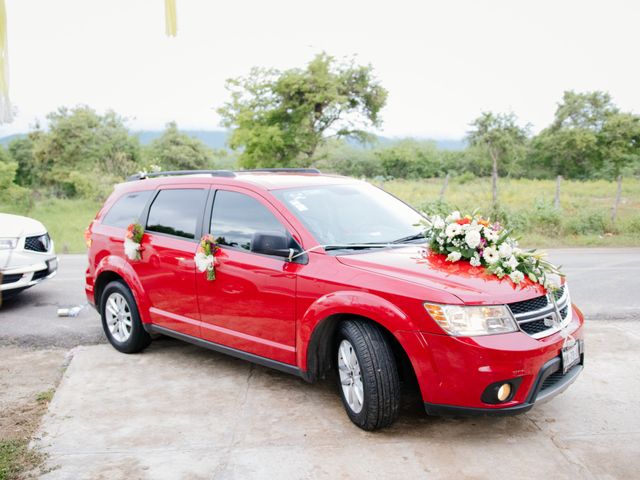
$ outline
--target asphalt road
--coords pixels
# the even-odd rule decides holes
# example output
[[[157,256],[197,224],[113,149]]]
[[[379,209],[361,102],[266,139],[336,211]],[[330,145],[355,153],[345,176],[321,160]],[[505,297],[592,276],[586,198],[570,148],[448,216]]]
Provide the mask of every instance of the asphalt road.
[[[87,304],[84,294],[84,274],[87,260],[85,255],[60,255],[58,276],[24,292],[14,298],[6,300],[0,308],[0,345],[15,345],[39,347],[56,347],[71,348],[75,346],[105,342],[98,315],[90,306],[85,307],[78,317],[57,317],[57,307]],[[583,310],[589,320],[628,320],[640,318],[640,248],[630,249],[560,249],[550,251],[550,260],[562,266],[568,277],[573,301]]]

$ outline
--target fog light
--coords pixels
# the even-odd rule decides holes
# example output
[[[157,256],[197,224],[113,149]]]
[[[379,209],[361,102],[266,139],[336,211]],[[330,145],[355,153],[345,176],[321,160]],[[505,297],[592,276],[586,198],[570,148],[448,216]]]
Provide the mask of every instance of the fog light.
[[[511,386],[509,383],[505,383],[499,387],[497,394],[497,397],[500,402],[504,401],[510,396],[511,392]]]

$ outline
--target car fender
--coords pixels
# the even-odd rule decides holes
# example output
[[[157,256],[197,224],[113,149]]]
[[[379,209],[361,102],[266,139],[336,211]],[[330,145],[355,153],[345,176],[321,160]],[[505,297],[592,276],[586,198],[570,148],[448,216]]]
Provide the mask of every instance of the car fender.
[[[142,323],[151,323],[149,311],[150,301],[132,265],[122,257],[114,255],[109,255],[102,258],[96,267],[95,278],[98,279],[103,272],[112,272],[122,277],[132,292],[136,302]]]
[[[300,321],[297,331],[297,362],[300,369],[306,372],[308,368],[308,358],[311,346],[311,341],[318,327],[326,320],[335,315],[354,315],[367,318],[379,324],[391,333],[406,351],[402,336],[398,335],[394,332],[412,330],[418,330],[417,326],[407,314],[391,302],[381,297],[368,292],[356,291],[339,291],[330,293],[318,298],[307,310]]]

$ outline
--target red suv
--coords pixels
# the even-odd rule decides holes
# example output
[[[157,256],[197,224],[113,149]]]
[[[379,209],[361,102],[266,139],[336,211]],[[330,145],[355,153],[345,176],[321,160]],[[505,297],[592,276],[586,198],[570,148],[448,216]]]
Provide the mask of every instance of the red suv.
[[[554,293],[556,302],[539,285],[528,282],[516,287],[510,280],[479,273],[466,262],[446,263],[442,255],[429,254],[419,225],[422,215],[400,200],[365,182],[302,168],[235,172],[225,171],[166,172],[132,177],[117,186],[88,229],[89,265],[86,274],[86,295],[101,315],[106,337],[117,350],[126,353],[139,352],[149,345],[153,333],[167,335],[286,372],[312,382],[334,370],[347,414],[354,423],[367,431],[390,425],[399,413],[401,381],[416,377],[427,414],[518,414],[564,390],[583,369],[583,314],[571,303],[567,283]],[[219,247],[215,253],[215,281],[197,270],[194,258],[201,236],[211,234]],[[131,222],[144,226],[139,260],[130,260],[124,253],[124,238]],[[576,340],[571,356],[562,349],[567,332]]]

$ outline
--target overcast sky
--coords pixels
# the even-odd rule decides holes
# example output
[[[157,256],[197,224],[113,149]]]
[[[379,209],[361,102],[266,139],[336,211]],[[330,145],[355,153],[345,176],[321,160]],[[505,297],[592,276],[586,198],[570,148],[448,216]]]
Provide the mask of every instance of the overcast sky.
[[[164,2],[160,0],[6,0],[8,20],[10,96],[19,113],[13,124],[0,126],[0,135],[26,131],[33,122],[62,105],[87,104],[101,111],[110,108],[130,118],[131,129],[158,129],[174,118],[181,128],[219,129],[219,118],[215,111],[227,98],[223,80],[247,73],[252,66],[287,68],[302,66],[321,50],[338,57],[356,54],[359,62],[372,64],[380,81],[389,91],[388,103],[383,112],[384,125],[380,133],[391,136],[409,135],[436,138],[461,138],[471,122],[483,110],[514,111],[524,123],[529,121],[536,131],[548,125],[564,90],[608,90],[622,109],[640,112],[640,1],[441,1],[425,1],[277,0],[225,1],[177,0],[178,36],[170,39],[164,36]]]

